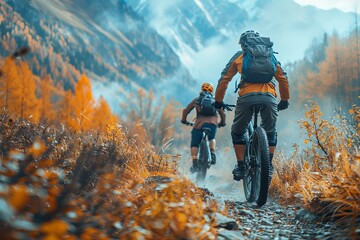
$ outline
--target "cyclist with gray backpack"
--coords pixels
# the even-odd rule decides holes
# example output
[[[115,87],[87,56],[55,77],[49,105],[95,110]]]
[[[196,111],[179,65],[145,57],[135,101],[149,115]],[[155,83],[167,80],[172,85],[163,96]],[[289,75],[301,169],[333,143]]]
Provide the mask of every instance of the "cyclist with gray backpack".
[[[260,111],[262,121],[261,125],[266,132],[268,140],[270,156],[270,172],[273,173],[272,159],[277,143],[276,123],[278,115],[278,111],[286,109],[289,104],[290,90],[286,72],[282,68],[280,63],[276,59],[272,48],[273,44],[268,37],[261,37],[259,33],[252,30],[248,30],[242,34],[239,41],[242,51],[237,52],[230,60],[222,72],[216,89],[214,106],[220,110],[223,106],[223,100],[229,83],[237,73],[241,74],[241,80],[236,91],[238,90],[238,99],[231,131],[232,139],[236,157],[237,163],[232,173],[234,180],[239,181],[245,177],[245,169],[244,156],[246,149],[246,144],[249,138],[247,130],[253,114],[252,107],[256,104],[260,104],[263,106]],[[277,105],[276,80],[279,85],[280,101]]]
[[[201,91],[198,97],[192,100],[183,111],[182,116],[181,123],[188,125],[187,116],[195,107],[196,111],[196,119],[191,134],[192,135],[191,142],[191,154],[193,163],[189,171],[194,172],[198,171],[198,156],[199,146],[203,135],[202,128],[207,128],[211,129],[208,135],[208,139],[210,144],[211,158],[211,163],[214,164],[216,163],[216,156],[215,151],[216,145],[215,138],[217,127],[221,127],[225,126],[225,112],[221,109],[216,109],[214,106],[215,99],[213,95],[214,88],[211,83],[204,83],[201,87]]]

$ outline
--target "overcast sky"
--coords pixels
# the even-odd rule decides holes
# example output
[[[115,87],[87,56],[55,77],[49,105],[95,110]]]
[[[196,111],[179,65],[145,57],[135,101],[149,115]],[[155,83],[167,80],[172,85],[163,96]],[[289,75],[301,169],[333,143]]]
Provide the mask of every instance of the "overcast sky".
[[[357,11],[360,15],[360,0],[293,0],[296,2],[302,5],[311,5],[315,6],[319,8],[329,10],[327,9],[337,8],[347,12],[353,12]]]

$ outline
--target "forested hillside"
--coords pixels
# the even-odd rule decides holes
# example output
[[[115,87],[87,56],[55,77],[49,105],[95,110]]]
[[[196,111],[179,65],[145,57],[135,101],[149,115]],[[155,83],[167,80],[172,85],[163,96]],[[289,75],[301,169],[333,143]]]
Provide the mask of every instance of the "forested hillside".
[[[188,73],[182,66],[178,57],[167,44],[164,39],[153,30],[123,1],[110,1],[105,3],[101,1],[68,1],[64,2],[30,1],[8,0],[10,1],[0,1],[0,36],[1,42],[0,57],[5,58],[21,46],[30,46],[32,50],[29,63],[34,73],[40,77],[50,75],[53,80],[66,90],[73,89],[74,85],[83,73],[89,76],[93,82],[108,86],[112,83],[117,83],[111,86],[124,87],[127,91],[113,91],[114,98],[125,100],[129,93],[135,93],[139,89],[150,89],[159,90],[163,84],[168,84],[185,87],[193,81]],[[178,77],[176,83],[174,76]]]
[[[359,102],[360,88],[360,39],[358,27],[350,32],[349,36],[345,37],[341,37],[335,33],[331,35],[325,34],[321,40],[314,40],[312,46],[309,47],[303,60],[295,62],[293,65],[289,66],[289,70],[294,102],[299,107],[308,100],[315,100],[325,104],[330,104],[333,109],[341,107],[345,107],[349,108],[353,104]]]
[[[104,130],[107,124],[113,123],[118,121],[118,117],[112,113],[106,101],[102,98],[95,100],[92,95],[91,83],[87,75],[83,75],[75,82],[74,91],[70,90],[65,91],[59,84],[55,84],[51,77],[48,75],[41,79],[32,72],[27,62],[20,59],[16,60],[13,56],[6,58],[2,65],[2,80],[0,86],[0,107],[5,110],[14,118],[30,119],[33,123],[46,122],[49,124],[61,123],[76,131],[80,130],[83,131],[91,129],[95,129]]]

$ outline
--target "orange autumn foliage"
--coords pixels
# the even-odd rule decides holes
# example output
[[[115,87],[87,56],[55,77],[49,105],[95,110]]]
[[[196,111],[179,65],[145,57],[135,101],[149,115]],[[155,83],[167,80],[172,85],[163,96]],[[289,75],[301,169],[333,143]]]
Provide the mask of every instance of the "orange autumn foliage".
[[[6,58],[2,67],[3,74],[2,79],[0,86],[0,92],[1,100],[0,107],[7,110],[16,117],[31,118],[35,121],[39,120],[38,104],[38,100],[35,93],[35,82],[34,77],[28,65],[24,62],[23,62],[10,57]]]
[[[12,185],[9,190],[9,194],[7,197],[7,199],[11,206],[17,211],[21,211],[25,206],[29,198],[29,192],[26,186],[22,185]]]
[[[18,68],[14,59],[7,57],[4,62],[2,68],[3,73],[2,80],[0,83],[1,104],[1,108],[8,109],[11,113],[17,115],[15,116],[20,116],[20,107],[21,91],[20,93],[21,86],[21,82],[19,73]]]
[[[74,116],[73,114],[72,107],[74,104],[74,97],[70,89],[69,91],[66,91],[62,99],[59,101],[58,106],[60,110],[59,113],[59,121],[66,126],[71,127],[72,125],[73,120]]]
[[[296,63],[294,69],[290,72],[292,88],[294,99],[300,98],[301,105],[310,99],[318,101],[320,103],[325,100],[335,107],[345,106],[349,107],[356,102],[360,93],[360,49],[359,30],[357,28],[350,32],[349,36],[341,38],[336,33],[329,37],[326,36],[322,42],[311,47],[308,51],[308,56],[301,61]],[[321,54],[318,53],[319,49],[324,49]],[[319,55],[323,55],[321,59],[317,59]]]
[[[58,219],[54,219],[54,220],[47,222],[46,222],[40,227],[40,231],[45,234],[45,239],[62,239],[62,238],[68,231],[69,226],[68,223],[62,220]]]
[[[26,118],[27,118],[31,117],[35,123],[39,120],[39,110],[38,105],[39,107],[39,101],[35,93],[36,89],[35,80],[34,81],[34,76],[29,66],[26,62],[21,62],[20,65],[20,75],[21,85],[20,83],[21,88],[20,111],[20,116]]]
[[[360,196],[360,159],[358,150],[360,127],[360,111],[358,106],[354,105],[349,111],[351,115],[351,120],[343,116],[333,119],[333,121],[325,120],[318,104],[312,103],[308,108],[306,115],[306,120],[299,121],[301,128],[305,130],[306,134],[305,144],[310,145],[301,152],[300,152],[297,145],[294,153],[289,159],[276,159],[275,164],[275,173],[273,177],[270,189],[272,195],[284,203],[300,204],[309,210],[321,216],[326,220],[334,220],[348,231],[350,239],[356,236],[356,230],[359,226],[358,221],[360,214],[359,202]]]
[[[98,102],[93,97],[91,83],[87,76],[83,74],[74,87],[74,93],[70,90],[65,92],[59,89],[48,75],[41,80],[35,81],[36,77],[32,72],[26,62],[21,60],[17,60],[12,57],[7,57],[3,63],[1,68],[0,95],[0,108],[6,111],[15,117],[29,118],[33,122],[47,122],[53,124],[61,123],[71,128],[76,131],[105,130],[107,125],[118,122],[117,116],[113,114],[105,99],[101,96]]]
[[[91,126],[91,120],[93,113],[95,101],[93,98],[92,93],[91,83],[88,77],[83,74],[80,78],[75,86],[74,92],[73,105],[72,107],[73,111],[74,117],[71,122],[71,127],[76,130],[80,130],[82,131],[89,130]]]
[[[205,193],[188,180],[176,174],[176,165],[172,156],[160,156],[150,149],[144,148],[127,132],[117,124],[108,125],[105,131],[100,131],[97,140],[90,134],[61,129],[43,131],[43,126],[36,125],[16,119],[14,123],[8,124],[9,118],[4,114],[1,118],[0,139],[3,148],[10,155],[0,156],[0,175],[5,185],[0,190],[0,203],[10,211],[1,210],[3,215],[0,221],[0,236],[5,236],[10,239],[50,239],[216,239],[217,234],[215,218],[216,203],[206,197]],[[28,150],[38,145],[37,140],[47,146],[47,150],[35,155],[30,155]],[[10,151],[14,143],[19,152]],[[20,129],[19,134],[12,134]],[[40,136],[40,141],[34,135]]]
[[[97,130],[104,131],[105,131],[108,125],[112,125],[118,122],[118,120],[117,116],[112,113],[110,108],[108,104],[105,99],[101,96],[98,102],[96,102],[94,107],[92,121],[92,125],[91,123],[92,128]]]
[[[142,136],[137,135],[140,141],[147,141],[160,152],[165,152],[172,143],[175,138],[179,138],[178,134],[175,130],[176,119],[180,118],[181,111],[179,103],[175,102],[174,100],[170,101],[167,100],[163,97],[157,98],[152,90],[147,92],[141,88],[135,95],[130,95],[126,103],[123,103],[124,109],[128,111],[128,115],[127,117],[130,121],[130,126],[137,134],[141,132]],[[133,108],[127,108],[130,104]]]
[[[41,81],[40,86],[41,92],[41,96],[39,100],[40,102],[40,107],[39,112],[40,116],[40,120],[52,122],[56,120],[56,112],[53,100],[52,101],[53,93],[54,83],[50,76],[45,76]]]

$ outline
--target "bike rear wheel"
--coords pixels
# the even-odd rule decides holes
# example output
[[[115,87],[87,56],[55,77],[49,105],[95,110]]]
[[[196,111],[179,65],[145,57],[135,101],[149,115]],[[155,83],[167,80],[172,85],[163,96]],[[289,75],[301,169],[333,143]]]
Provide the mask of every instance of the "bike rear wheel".
[[[244,190],[247,201],[251,202],[256,201],[257,205],[260,206],[264,205],[267,201],[269,185],[270,181],[270,162],[268,142],[266,133],[264,129],[259,126],[253,133],[252,137],[250,140],[248,149],[245,158],[245,167],[246,173],[244,181]]]
[[[207,141],[203,139],[200,145],[199,152],[199,161],[198,159],[199,169],[196,177],[197,181],[203,181],[205,180],[208,167],[208,160],[210,156],[210,152],[208,143]]]

